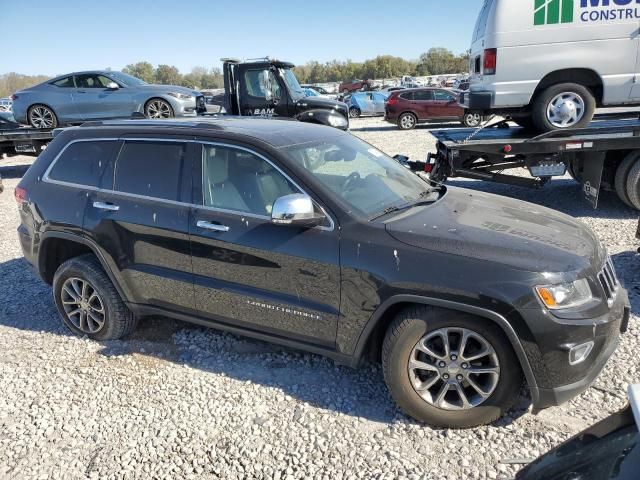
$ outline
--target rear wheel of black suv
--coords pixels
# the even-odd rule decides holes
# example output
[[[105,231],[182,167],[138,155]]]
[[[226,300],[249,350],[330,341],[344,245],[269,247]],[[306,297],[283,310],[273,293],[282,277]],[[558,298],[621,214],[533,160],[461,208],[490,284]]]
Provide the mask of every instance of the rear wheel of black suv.
[[[83,255],[64,262],[56,271],[53,281],[53,293],[57,308],[65,325],[75,334],[79,336],[86,336],[95,340],[112,340],[121,338],[131,333],[136,328],[137,320],[121,299],[119,294],[97,260],[94,255]]]
[[[415,306],[401,311],[388,330],[383,344],[382,361],[385,380],[395,401],[403,411],[412,417],[433,426],[448,428],[467,428],[489,423],[501,417],[516,401],[522,382],[522,373],[517,359],[510,345],[499,327],[483,319],[462,313],[424,306]]]

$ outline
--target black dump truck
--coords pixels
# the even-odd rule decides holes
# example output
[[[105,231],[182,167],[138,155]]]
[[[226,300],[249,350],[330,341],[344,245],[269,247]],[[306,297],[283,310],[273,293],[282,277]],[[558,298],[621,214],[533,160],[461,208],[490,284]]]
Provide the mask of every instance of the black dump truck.
[[[598,117],[586,128],[554,131],[536,135],[524,128],[511,126],[505,119],[487,123],[479,129],[451,129],[431,132],[437,139],[436,153],[429,153],[426,164],[414,163],[411,168],[428,172],[433,181],[441,182],[454,177],[463,177],[534,188],[541,188],[553,178],[563,176],[568,173],[583,186],[583,196],[596,209],[601,190],[615,191],[621,200],[630,207],[640,210],[640,122],[637,111],[632,113]],[[531,177],[512,174],[513,169],[526,168]]]
[[[214,97],[211,102],[224,108],[224,113],[236,116],[254,116],[266,118],[293,119],[303,122],[321,124],[345,130],[349,128],[348,107],[342,102],[322,97],[307,97],[293,72],[294,64],[265,57],[242,62],[235,59],[223,58],[224,92]]]

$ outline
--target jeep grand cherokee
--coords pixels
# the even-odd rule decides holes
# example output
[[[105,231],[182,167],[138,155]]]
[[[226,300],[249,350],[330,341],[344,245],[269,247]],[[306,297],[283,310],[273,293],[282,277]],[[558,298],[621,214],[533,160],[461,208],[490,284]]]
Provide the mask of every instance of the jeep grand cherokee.
[[[350,134],[322,126],[268,120],[227,118],[218,120],[118,121],[98,122],[61,131],[24,176],[15,193],[22,219],[18,231],[25,257],[52,288],[61,319],[72,332],[97,340],[117,339],[131,333],[142,316],[163,315],[316,352],[355,367],[365,358],[381,359],[385,380],[395,400],[409,415],[433,425],[462,428],[494,421],[512,405],[525,378],[536,409],[558,404],[589,387],[615,349],[629,319],[628,298],[603,247],[591,230],[569,216],[524,202],[453,187],[431,186],[388,156]]]

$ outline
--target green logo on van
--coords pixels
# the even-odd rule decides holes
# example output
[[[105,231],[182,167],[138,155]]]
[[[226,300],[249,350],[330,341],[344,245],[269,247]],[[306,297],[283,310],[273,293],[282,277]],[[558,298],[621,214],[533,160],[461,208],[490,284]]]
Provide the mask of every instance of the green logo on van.
[[[574,0],[535,0],[534,25],[546,25],[564,23],[572,23],[574,19]]]

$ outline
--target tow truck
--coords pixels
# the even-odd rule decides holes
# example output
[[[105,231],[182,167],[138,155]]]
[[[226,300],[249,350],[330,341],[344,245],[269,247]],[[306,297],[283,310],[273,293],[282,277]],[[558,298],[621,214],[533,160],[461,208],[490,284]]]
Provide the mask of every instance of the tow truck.
[[[291,119],[309,123],[316,123],[346,130],[349,126],[347,105],[339,101],[323,97],[307,97],[293,72],[294,64],[266,57],[244,61],[230,58],[223,58],[224,91],[212,99],[212,103],[224,107],[224,114],[239,116],[253,116],[280,119]]]
[[[432,181],[443,182],[449,178],[462,177],[532,188],[541,188],[555,177],[561,177],[568,173],[581,184],[584,197],[595,209],[598,205],[599,193],[604,190],[617,192],[620,199],[628,206],[640,210],[640,119],[637,112],[599,115],[587,128],[562,130],[533,135],[524,128],[512,126],[507,119],[490,120],[477,129],[449,129],[430,132],[437,140],[436,153],[429,153],[426,163],[413,161],[412,169],[426,172]],[[527,169],[530,177],[515,175],[513,169]]]

